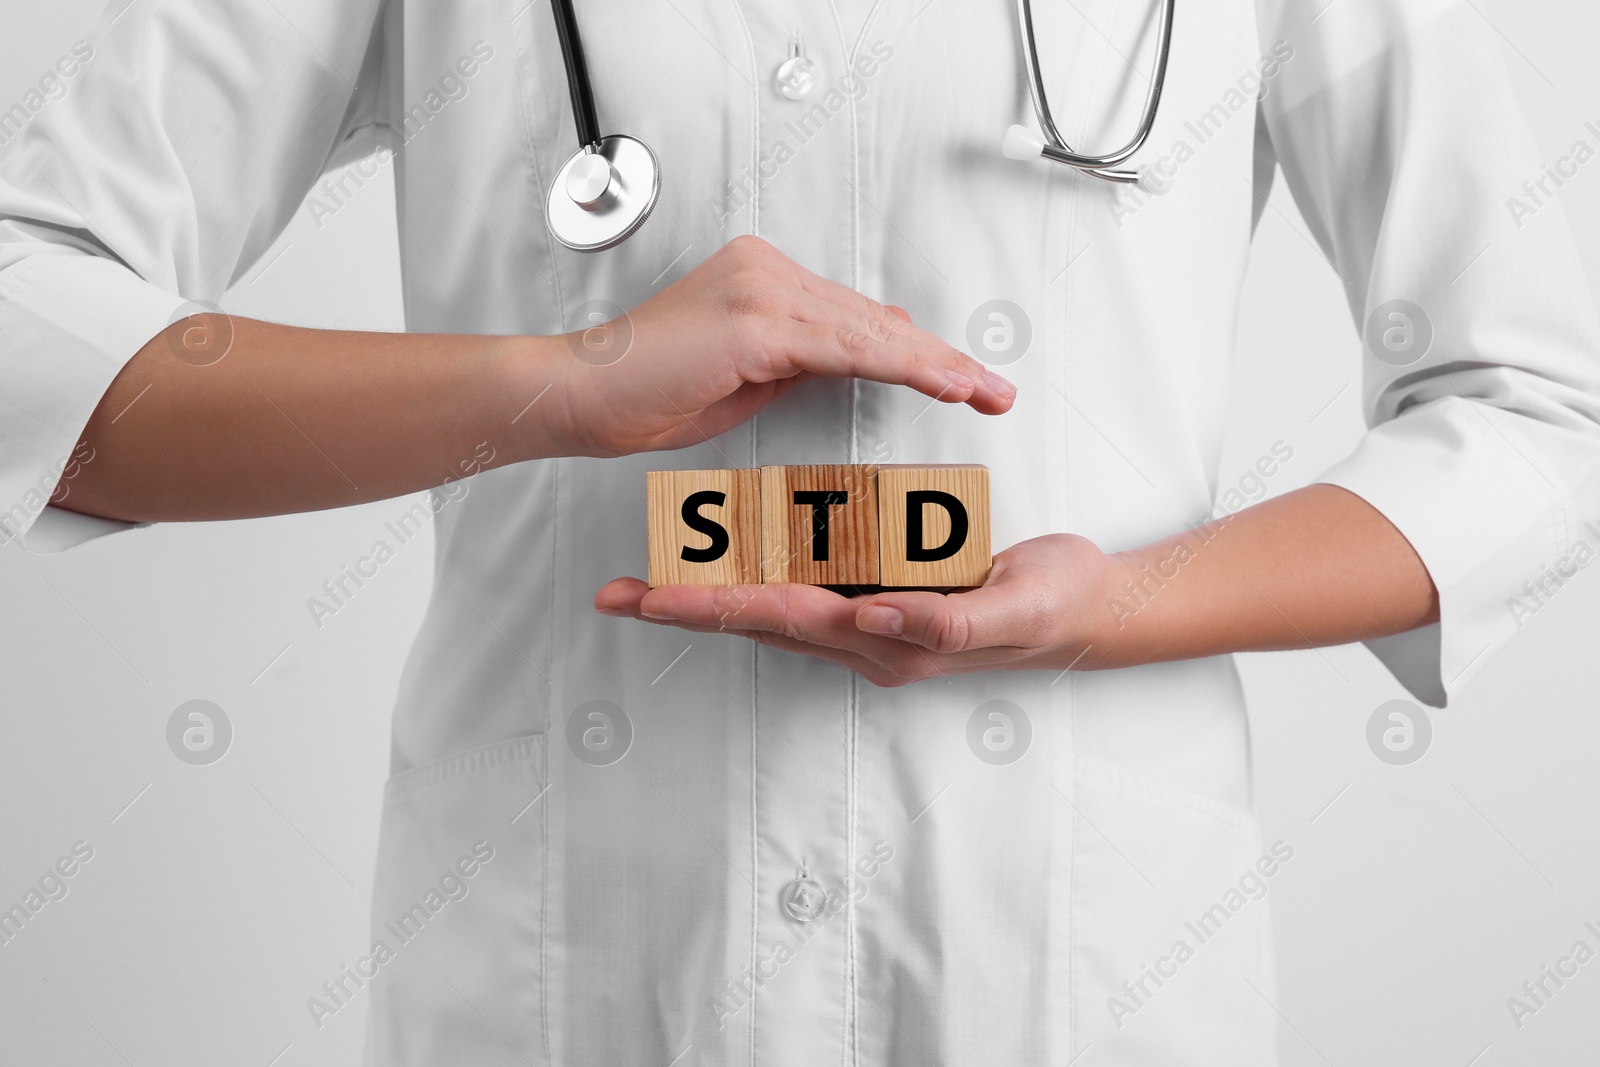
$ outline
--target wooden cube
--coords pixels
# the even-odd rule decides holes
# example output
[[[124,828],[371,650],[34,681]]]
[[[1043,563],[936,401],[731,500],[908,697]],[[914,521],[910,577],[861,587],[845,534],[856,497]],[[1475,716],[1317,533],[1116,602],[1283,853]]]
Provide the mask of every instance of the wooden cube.
[[[945,466],[885,465],[877,470],[877,493],[879,513],[880,584],[887,587],[917,587],[936,588],[981,586],[987,579],[991,568],[989,470],[981,465]]]
[[[678,583],[717,585],[760,583],[761,521],[760,472],[752,468],[691,471],[655,471],[647,473],[648,557],[648,584],[653,587]]]
[[[826,585],[876,585],[879,577],[878,509],[875,465],[798,465],[761,467],[762,526],[762,581]]]
[[[803,465],[736,470],[658,471],[647,474],[649,585],[684,583],[720,585],[787,582],[821,585],[946,589],[982,585],[991,567],[989,471],[980,465],[947,466]]]

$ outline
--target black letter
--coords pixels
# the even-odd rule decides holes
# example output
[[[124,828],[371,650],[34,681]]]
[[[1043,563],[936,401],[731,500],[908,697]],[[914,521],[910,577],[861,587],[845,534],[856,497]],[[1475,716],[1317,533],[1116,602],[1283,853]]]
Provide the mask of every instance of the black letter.
[[[686,546],[681,549],[681,559],[688,562],[707,563],[720,559],[727,551],[730,541],[728,531],[713,519],[700,515],[698,509],[707,504],[723,506],[727,497],[723,492],[707,490],[691,494],[683,503],[681,512],[684,523],[692,529],[709,537],[711,543],[707,548],[695,549]]]
[[[829,561],[829,513],[828,509],[830,505],[844,505],[848,499],[847,491],[794,491],[792,500],[796,505],[811,504],[813,509],[813,561]]]
[[[951,494],[935,490],[910,490],[906,498],[907,561],[936,561],[946,559],[954,555],[962,548],[968,535],[969,525],[967,512],[963,504]],[[944,508],[951,516],[951,531],[944,544],[931,548],[923,547],[923,504],[934,504]]]

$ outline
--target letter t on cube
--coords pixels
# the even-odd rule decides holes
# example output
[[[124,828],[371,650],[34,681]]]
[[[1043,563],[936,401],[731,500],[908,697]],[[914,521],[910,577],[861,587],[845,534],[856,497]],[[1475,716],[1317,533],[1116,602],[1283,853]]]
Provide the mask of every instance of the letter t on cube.
[[[826,465],[769,466],[761,468],[762,520],[762,582],[787,582],[817,585],[877,585],[879,573],[878,514],[876,466]]]

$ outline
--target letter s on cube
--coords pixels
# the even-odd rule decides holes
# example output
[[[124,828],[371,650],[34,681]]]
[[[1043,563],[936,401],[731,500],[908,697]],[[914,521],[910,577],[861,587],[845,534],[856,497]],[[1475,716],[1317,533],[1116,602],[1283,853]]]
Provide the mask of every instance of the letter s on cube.
[[[690,471],[654,471],[646,473],[648,529],[648,584],[652,587],[669,584],[735,585],[760,583],[760,515],[761,503],[759,471],[751,468]]]

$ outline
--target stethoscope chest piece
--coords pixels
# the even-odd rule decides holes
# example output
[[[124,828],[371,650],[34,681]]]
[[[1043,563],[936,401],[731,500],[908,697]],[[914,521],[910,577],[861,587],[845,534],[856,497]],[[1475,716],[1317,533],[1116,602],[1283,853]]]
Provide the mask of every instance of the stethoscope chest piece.
[[[660,190],[660,166],[652,150],[643,142],[621,134],[603,138],[597,146],[586,146],[568,160],[550,185],[547,212],[552,233],[564,246],[577,251],[597,251],[614,247],[636,232],[649,216],[658,199]]]

